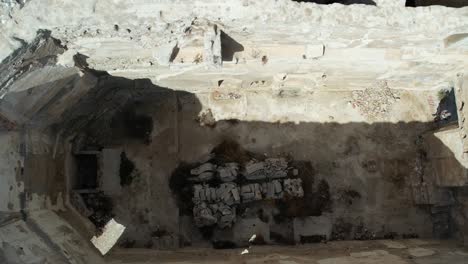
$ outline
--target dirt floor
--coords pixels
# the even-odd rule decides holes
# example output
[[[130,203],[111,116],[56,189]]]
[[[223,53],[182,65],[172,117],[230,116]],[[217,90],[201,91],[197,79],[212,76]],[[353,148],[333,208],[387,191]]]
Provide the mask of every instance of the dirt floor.
[[[264,246],[254,246],[247,248],[231,250],[215,250],[203,248],[193,248],[174,252],[166,251],[155,251],[140,249],[116,249],[105,259],[110,263],[128,263],[137,264],[154,262],[161,263],[240,263],[245,264],[249,263],[288,264],[310,263],[319,264],[369,264],[373,263],[386,264],[468,264],[468,251],[452,241],[443,241],[412,239],[406,240],[351,241],[334,242],[290,247]],[[242,254],[246,249],[248,253]]]

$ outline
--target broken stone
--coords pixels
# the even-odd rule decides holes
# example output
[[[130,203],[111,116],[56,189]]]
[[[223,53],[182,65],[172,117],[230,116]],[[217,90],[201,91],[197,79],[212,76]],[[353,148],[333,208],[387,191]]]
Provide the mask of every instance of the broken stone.
[[[217,199],[229,205],[236,204],[240,203],[239,191],[237,185],[234,183],[222,183],[216,190]]]
[[[218,197],[216,189],[208,186],[209,185],[194,185],[194,189],[192,201],[195,203],[204,202],[204,201],[209,202],[216,202],[218,199]]]
[[[102,233],[98,237],[94,236],[91,240],[91,241],[95,247],[99,250],[102,255],[104,255],[116,244],[118,240],[125,230],[125,226],[122,225],[117,222],[113,219],[111,219],[105,226]]]
[[[257,183],[253,183],[255,184],[250,184],[244,185],[241,187],[241,191],[242,201],[245,202],[250,202],[256,200],[261,200],[262,198],[262,193],[261,186]]]
[[[265,169],[264,168],[264,163],[262,162],[257,162],[251,161],[245,166],[245,170],[246,174],[251,174],[259,170]]]
[[[225,204],[221,204],[223,205],[220,205],[218,211],[219,215],[218,222],[218,227],[223,228],[231,228],[234,223],[235,223],[236,217],[235,209]]]
[[[217,218],[213,215],[212,211],[205,202],[201,202],[201,203],[195,205],[193,211],[194,218],[195,224],[198,227],[209,226],[213,225],[217,223]]]
[[[216,165],[215,165],[211,163],[206,163],[196,168],[191,170],[191,174],[194,175],[199,175],[204,172],[210,171],[211,172],[216,170]]]
[[[204,195],[203,188],[201,185],[193,185],[194,193],[192,200],[194,203],[198,203],[204,200],[203,198],[202,200],[202,196],[204,199]],[[203,196],[202,194],[203,192]]]
[[[214,173],[210,171],[205,171],[207,172],[203,172],[197,177],[195,177],[189,178],[189,181],[196,182],[204,182],[212,180],[214,177]]]
[[[300,179],[285,179],[283,183],[284,183],[284,191],[288,196],[293,197],[302,197],[304,196],[304,192],[302,186],[302,180]]]
[[[218,170],[218,176],[221,181],[226,182],[231,182],[237,179],[238,172],[239,168],[239,165],[236,163],[228,163],[223,167],[219,167]]]
[[[269,200],[274,199],[279,199],[283,197],[281,182],[278,180],[273,180],[275,181],[264,183],[262,185],[262,193],[265,198],[265,199]]]
[[[270,158],[262,162],[250,161],[245,167],[245,171],[244,176],[249,180],[261,180],[267,178],[274,179],[287,177],[288,169],[288,162],[283,158]]]
[[[265,174],[266,174],[268,178],[274,179],[279,178],[283,178],[287,177],[288,163],[285,158],[270,158],[265,160]]]

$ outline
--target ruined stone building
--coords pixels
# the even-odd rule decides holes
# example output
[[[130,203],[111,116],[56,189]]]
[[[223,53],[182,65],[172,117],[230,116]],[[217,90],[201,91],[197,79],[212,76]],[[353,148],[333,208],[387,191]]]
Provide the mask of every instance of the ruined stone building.
[[[0,264],[209,263],[346,264],[357,263],[407,264],[468,264],[468,107],[468,1],[462,0],[229,0],[0,0]]]

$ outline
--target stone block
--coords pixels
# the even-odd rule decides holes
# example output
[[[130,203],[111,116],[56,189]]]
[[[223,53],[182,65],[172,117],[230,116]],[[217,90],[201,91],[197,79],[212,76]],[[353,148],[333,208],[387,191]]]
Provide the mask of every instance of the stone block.
[[[194,175],[199,175],[204,172],[209,171],[214,171],[216,170],[216,166],[214,164],[210,163],[205,163],[196,168],[191,170],[191,174]]]

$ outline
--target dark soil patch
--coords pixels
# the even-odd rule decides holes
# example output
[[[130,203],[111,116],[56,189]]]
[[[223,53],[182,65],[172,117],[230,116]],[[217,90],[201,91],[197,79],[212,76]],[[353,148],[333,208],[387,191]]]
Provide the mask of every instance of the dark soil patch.
[[[333,224],[332,229],[331,240],[346,240],[351,238],[351,234],[353,229],[353,227],[352,223],[346,221],[342,218],[338,218]]]
[[[321,216],[323,212],[330,212],[332,208],[330,189],[327,181],[322,179],[315,186],[315,170],[310,162],[306,161],[292,161],[291,166],[298,169],[299,174],[296,176],[302,180],[304,193],[304,197],[300,199],[279,200],[275,200],[277,208],[281,211],[280,215],[275,215],[274,220],[278,223],[288,220],[288,218],[296,217],[315,216]]]
[[[354,235],[354,240],[373,240],[377,238],[375,234],[376,233],[374,233],[366,228],[362,222],[355,226]]]
[[[361,198],[361,194],[358,192],[354,190],[349,189],[347,190],[340,190],[338,193],[338,200],[348,205],[352,205],[354,201]]]
[[[327,241],[327,239],[325,235],[320,235],[302,236],[301,234],[300,238],[300,242],[301,244],[312,243],[319,243]]]
[[[193,202],[192,199],[192,193],[193,193],[191,185],[188,181],[188,177],[190,176],[190,170],[196,166],[192,164],[182,162],[173,172],[170,178],[169,185],[171,190],[177,197],[177,204],[181,215],[192,215]]]
[[[269,223],[269,219],[270,219],[269,215],[265,214],[263,209],[259,209],[257,212],[257,216],[261,221],[265,223]]]
[[[278,244],[289,245],[293,245],[294,243],[294,241],[293,240],[288,238],[281,234],[273,231],[270,231],[270,237],[271,241],[272,241]]]
[[[113,205],[112,200],[101,192],[97,193],[86,193],[82,194],[83,198],[88,209],[90,209],[93,213],[89,218],[98,229],[100,231],[114,216],[112,213]]]
[[[383,238],[386,239],[390,239],[392,240],[398,238],[398,233],[394,232],[388,232],[384,234]]]
[[[237,162],[242,166],[253,158],[258,158],[254,154],[247,151],[240,146],[237,142],[230,140],[224,140],[211,151],[216,157],[212,160],[215,164],[220,165],[231,162]]]
[[[211,240],[212,236],[213,237],[215,226],[203,226],[205,227],[200,227],[199,229],[201,233],[203,238],[206,240]]]
[[[133,180],[134,176],[133,171],[134,173],[135,167],[135,166],[133,162],[127,158],[126,153],[122,152],[120,156],[120,170],[119,168],[120,184],[122,186],[127,186],[131,184]]]
[[[230,241],[213,241],[212,244],[214,249],[233,249],[237,248],[237,246],[234,242]]]
[[[408,233],[406,234],[402,234],[402,238],[405,239],[412,239],[419,238],[419,235],[418,235],[414,233]]]

